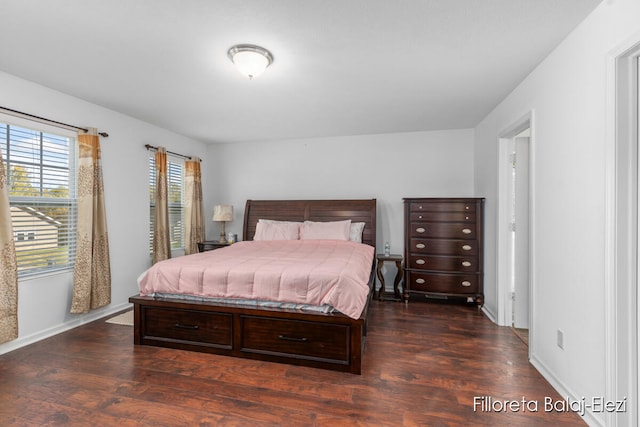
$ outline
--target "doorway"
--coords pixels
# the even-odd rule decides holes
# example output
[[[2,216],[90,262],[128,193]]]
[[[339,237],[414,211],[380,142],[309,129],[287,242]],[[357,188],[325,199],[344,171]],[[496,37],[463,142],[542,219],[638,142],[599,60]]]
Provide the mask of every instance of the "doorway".
[[[499,142],[498,252],[498,323],[502,325],[512,327],[517,336],[530,348],[532,330],[532,282],[533,269],[531,263],[532,231],[532,201],[531,157],[533,139],[532,130],[532,112],[501,134]]]
[[[529,278],[529,162],[530,128],[529,127],[512,139],[512,185],[511,204],[512,208],[511,233],[511,279],[512,318],[511,326],[524,343],[528,346],[529,338],[529,289],[530,285]]]

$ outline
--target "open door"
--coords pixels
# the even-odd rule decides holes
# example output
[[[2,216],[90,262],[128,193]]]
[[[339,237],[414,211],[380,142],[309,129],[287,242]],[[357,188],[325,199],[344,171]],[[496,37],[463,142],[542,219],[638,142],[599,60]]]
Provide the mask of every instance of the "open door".
[[[528,130],[514,139],[514,157],[513,166],[514,170],[513,195],[514,199],[513,208],[513,277],[513,327],[517,329],[529,329],[529,296],[530,292],[529,257],[529,139]]]

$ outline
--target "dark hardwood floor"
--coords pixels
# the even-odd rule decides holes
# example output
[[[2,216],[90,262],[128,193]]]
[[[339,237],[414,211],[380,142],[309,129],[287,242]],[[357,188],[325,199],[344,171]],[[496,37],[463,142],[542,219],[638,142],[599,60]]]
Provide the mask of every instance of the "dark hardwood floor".
[[[132,327],[97,321],[7,354],[0,356],[0,424],[4,426],[84,425],[89,426],[343,426],[535,426],[586,425],[577,414],[570,412],[545,412],[544,398],[562,399],[528,362],[526,345],[509,328],[495,326],[474,307],[434,303],[372,302],[362,376],[356,375],[183,351],[133,345]],[[537,412],[530,406],[517,412],[482,411],[481,399],[474,409],[474,397],[496,401],[511,400],[538,402]]]

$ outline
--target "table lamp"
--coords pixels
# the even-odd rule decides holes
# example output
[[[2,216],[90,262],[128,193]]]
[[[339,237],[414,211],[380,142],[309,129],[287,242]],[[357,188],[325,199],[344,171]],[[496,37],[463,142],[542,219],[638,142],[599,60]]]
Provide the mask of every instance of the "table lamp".
[[[219,243],[227,243],[225,228],[225,223],[228,221],[232,221],[233,217],[233,205],[214,205],[214,212],[212,221],[218,222],[222,222]]]

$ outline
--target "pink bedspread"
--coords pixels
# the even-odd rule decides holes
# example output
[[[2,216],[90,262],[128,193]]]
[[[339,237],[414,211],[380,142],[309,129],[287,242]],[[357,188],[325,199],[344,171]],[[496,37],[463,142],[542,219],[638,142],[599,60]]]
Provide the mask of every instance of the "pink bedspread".
[[[289,241],[257,241],[239,242],[225,248],[171,259],[157,263],[144,273],[138,280],[141,296],[157,293],[174,294],[185,294],[208,298],[230,298],[297,303],[321,306],[329,305],[351,318],[359,318],[365,305],[369,291],[368,283],[373,260],[374,248],[368,245],[352,242],[332,240],[293,240]]]

